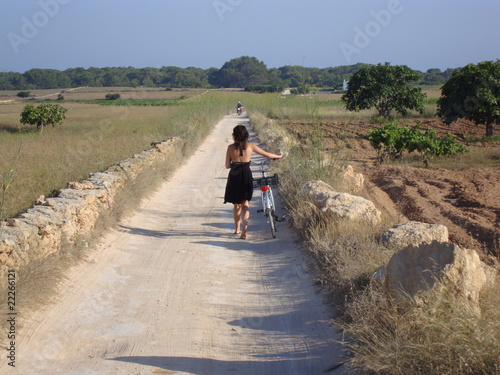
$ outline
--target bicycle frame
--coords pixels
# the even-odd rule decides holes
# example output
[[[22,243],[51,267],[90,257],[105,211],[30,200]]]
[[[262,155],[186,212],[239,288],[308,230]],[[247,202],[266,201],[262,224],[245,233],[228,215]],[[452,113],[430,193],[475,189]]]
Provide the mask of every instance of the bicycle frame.
[[[274,211],[275,204],[274,203],[274,198],[271,186],[267,185],[260,187],[261,192],[261,196],[262,206],[264,210],[266,217],[272,212]]]
[[[272,189],[270,185],[277,185],[279,179],[277,174],[271,177],[267,177],[264,167],[264,162],[258,163],[256,164],[260,165],[262,178],[254,179],[254,188],[259,188],[261,192],[262,209],[257,211],[264,213],[270,226],[273,238],[276,238],[276,221],[283,221],[277,217],[276,212],[274,198]]]

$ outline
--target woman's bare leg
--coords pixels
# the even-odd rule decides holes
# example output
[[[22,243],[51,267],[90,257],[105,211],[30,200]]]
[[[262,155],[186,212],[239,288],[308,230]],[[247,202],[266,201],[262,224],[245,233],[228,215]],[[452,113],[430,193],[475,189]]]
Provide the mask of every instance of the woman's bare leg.
[[[246,239],[248,223],[249,221],[250,212],[249,207],[249,202],[248,200],[241,203],[241,214],[240,214],[242,225],[241,238]]]
[[[234,218],[235,226],[235,234],[240,234],[240,230],[241,214],[241,204],[234,204],[233,214]]]

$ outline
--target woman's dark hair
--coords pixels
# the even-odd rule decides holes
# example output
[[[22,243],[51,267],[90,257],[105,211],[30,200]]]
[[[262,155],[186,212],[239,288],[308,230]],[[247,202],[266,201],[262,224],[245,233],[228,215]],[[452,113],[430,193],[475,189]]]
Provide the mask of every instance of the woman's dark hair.
[[[240,154],[242,157],[242,150],[246,149],[249,137],[249,133],[244,125],[237,125],[233,130],[233,134],[232,134],[234,142],[235,147],[240,150]]]

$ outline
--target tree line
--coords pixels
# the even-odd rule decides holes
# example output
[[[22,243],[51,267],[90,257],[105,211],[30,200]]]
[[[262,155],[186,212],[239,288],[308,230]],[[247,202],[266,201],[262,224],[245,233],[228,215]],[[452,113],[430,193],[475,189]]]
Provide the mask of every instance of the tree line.
[[[486,125],[485,137],[493,137],[495,124],[500,124],[500,60],[496,61],[486,61],[476,64],[470,64],[455,72],[441,88],[441,96],[437,102],[437,116],[448,124],[462,118],[481,124]],[[406,66],[393,66],[386,63],[382,64],[363,66],[352,75],[341,99],[348,111],[355,111],[376,108],[380,117],[390,119],[393,110],[405,117],[410,111],[424,112],[424,100],[426,96],[419,87],[411,83],[420,80],[420,74]],[[440,155],[447,152],[464,152],[455,146],[451,139],[433,140],[436,135],[423,132],[416,128],[398,130],[393,127],[384,129],[377,136],[377,148],[382,143],[386,144],[389,154],[397,155],[408,147],[408,151],[419,150],[426,159],[430,155]],[[267,87],[276,87],[280,84],[277,77],[270,77],[270,73],[262,66],[252,69],[240,59],[234,59],[226,64],[214,74],[219,81],[228,84],[232,82],[249,87],[260,88],[253,91],[266,92],[258,82],[268,82]],[[63,122],[66,109],[56,104],[45,104],[38,107],[27,105],[23,111],[21,123],[36,125],[41,131],[46,124],[57,124]],[[120,94],[107,94],[106,100],[119,100]],[[307,82],[297,81],[300,89],[307,88]],[[17,93],[21,97],[28,97],[28,90]]]
[[[324,68],[307,67],[292,65],[268,69],[263,62],[254,57],[243,56],[226,62],[220,69],[214,68],[204,69],[193,67],[184,68],[169,66],[158,68],[111,67],[100,68],[92,67],[87,69],[80,67],[67,69],[63,71],[52,69],[44,69],[34,68],[23,73],[9,72],[0,72],[0,90],[23,90],[67,88],[87,86],[94,87],[141,87],[190,88],[216,88],[220,87],[237,88],[254,87],[258,91],[277,91],[285,87],[299,88],[324,87],[334,90],[342,90],[342,83],[367,64],[360,63],[353,65]],[[443,72],[439,69],[430,69],[425,72],[418,72],[422,78],[415,84],[426,85],[443,85],[457,69],[447,69]]]

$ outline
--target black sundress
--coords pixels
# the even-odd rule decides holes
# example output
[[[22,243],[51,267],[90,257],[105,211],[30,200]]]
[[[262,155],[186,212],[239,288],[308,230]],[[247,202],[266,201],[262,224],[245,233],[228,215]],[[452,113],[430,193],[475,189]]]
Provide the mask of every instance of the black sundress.
[[[230,171],[228,176],[224,198],[224,203],[228,203],[239,204],[246,200],[251,201],[253,194],[253,179],[250,167],[250,162],[232,162]]]

